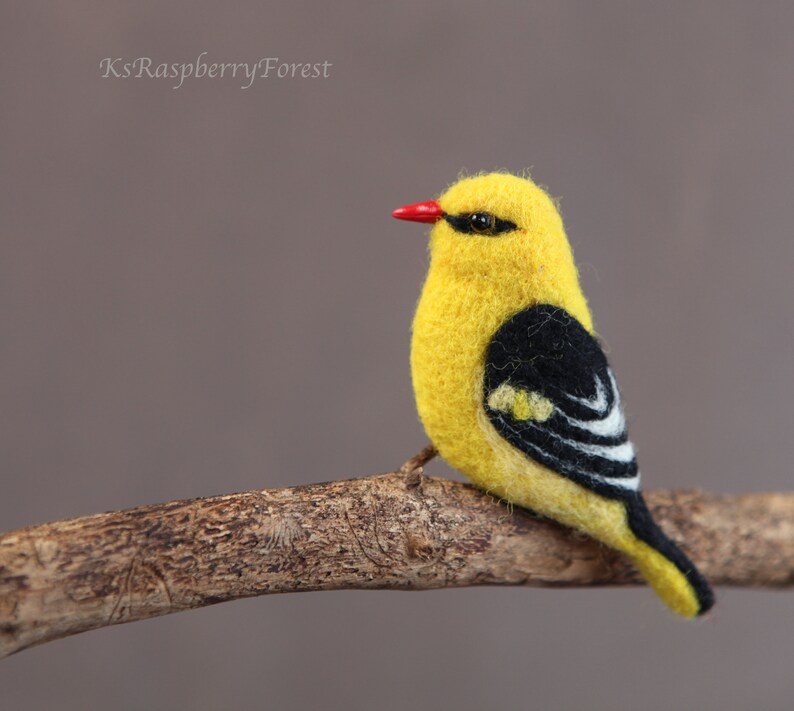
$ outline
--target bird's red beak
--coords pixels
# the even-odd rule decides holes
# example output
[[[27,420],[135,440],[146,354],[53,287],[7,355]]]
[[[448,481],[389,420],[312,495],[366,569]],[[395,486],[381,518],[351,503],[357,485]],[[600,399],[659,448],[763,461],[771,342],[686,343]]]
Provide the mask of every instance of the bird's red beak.
[[[393,211],[392,216],[398,219],[426,223],[435,223],[444,216],[444,212],[437,201],[432,200],[400,207]]]

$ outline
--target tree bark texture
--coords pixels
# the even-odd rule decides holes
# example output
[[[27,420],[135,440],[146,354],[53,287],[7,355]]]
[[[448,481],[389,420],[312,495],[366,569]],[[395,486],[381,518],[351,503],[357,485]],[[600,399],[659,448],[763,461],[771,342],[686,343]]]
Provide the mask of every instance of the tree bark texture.
[[[467,484],[421,475],[421,454],[399,472],[351,480],[166,503],[34,526],[0,535],[0,657],[75,633],[240,598],[271,593],[349,589],[422,590],[480,585],[576,586],[636,584],[642,582],[627,558],[580,534],[518,508],[512,509]],[[695,491],[653,492],[646,496],[655,518],[715,585],[789,588],[794,582],[794,494],[713,495]]]

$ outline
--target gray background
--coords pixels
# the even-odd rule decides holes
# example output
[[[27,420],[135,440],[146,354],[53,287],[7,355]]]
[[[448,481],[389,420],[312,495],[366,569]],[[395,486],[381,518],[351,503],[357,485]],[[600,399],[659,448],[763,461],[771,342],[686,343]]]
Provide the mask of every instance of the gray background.
[[[0,528],[160,501],[361,475],[394,468],[426,443],[413,407],[408,365],[409,323],[426,266],[424,228],[391,220],[394,206],[434,197],[463,170],[527,169],[560,198],[585,287],[624,391],[647,487],[701,487],[724,492],[790,489],[792,303],[794,143],[794,5],[781,3],[530,3],[518,9],[497,3],[308,4],[291,1],[214,6],[209,3],[7,3],[0,19],[1,138],[0,243]],[[27,651],[0,664],[0,704],[5,708],[325,708],[784,709],[794,697],[794,597],[785,593],[719,590],[719,605],[708,619],[690,625],[670,616],[647,589],[550,591],[484,588],[427,593],[345,592],[260,598],[95,632]],[[101,79],[101,58],[151,56],[155,62],[190,62],[204,49],[210,61],[255,61],[263,56],[333,64],[328,80],[261,81],[244,91],[232,80],[192,80],[176,91],[170,81]],[[439,461],[429,471],[450,474]]]

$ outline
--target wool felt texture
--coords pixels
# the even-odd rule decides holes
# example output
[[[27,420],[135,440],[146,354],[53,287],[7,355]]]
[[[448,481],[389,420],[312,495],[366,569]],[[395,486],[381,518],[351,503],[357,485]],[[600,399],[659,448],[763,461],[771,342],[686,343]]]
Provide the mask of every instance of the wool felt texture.
[[[654,523],[639,492],[639,476],[615,379],[599,345],[560,215],[549,195],[530,180],[501,172],[461,179],[438,198],[439,216],[430,234],[430,266],[413,323],[411,368],[418,411],[427,433],[443,458],[484,490],[582,531],[629,556],[667,606],[687,618],[702,614],[713,605],[713,592],[694,566]]]
[[[499,434],[528,456],[578,483],[606,496],[614,496],[618,489],[637,489],[639,484],[637,465],[633,447],[629,441],[623,411],[614,377],[596,340],[564,310],[544,304],[522,311],[508,319],[497,331],[489,343],[485,361],[485,391],[486,411]],[[507,385],[526,397],[543,398],[553,408],[546,418],[521,417],[515,406],[509,411],[491,407],[492,394]]]

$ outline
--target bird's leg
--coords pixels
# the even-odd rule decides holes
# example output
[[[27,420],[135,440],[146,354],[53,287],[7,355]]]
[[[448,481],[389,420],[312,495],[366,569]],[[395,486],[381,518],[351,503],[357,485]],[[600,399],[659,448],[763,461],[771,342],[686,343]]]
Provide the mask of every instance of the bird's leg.
[[[430,444],[425,447],[417,454],[406,461],[400,468],[400,473],[406,475],[406,482],[409,489],[421,486],[422,478],[424,474],[424,466],[437,455],[437,451],[433,445]]]

